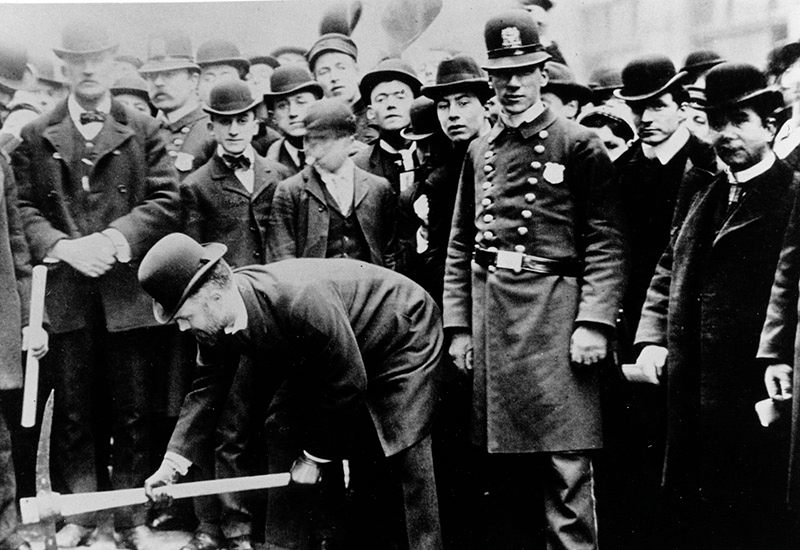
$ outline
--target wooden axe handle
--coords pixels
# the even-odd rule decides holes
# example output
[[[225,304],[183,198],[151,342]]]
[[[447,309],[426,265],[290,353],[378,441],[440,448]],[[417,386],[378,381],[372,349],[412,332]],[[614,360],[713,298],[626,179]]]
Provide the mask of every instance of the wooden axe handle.
[[[38,394],[39,362],[29,350],[26,356],[26,361],[21,420],[21,426],[28,428],[33,427],[35,423]],[[38,265],[33,268],[31,291],[29,321],[28,326],[32,329],[38,329],[42,327],[45,297],[45,290],[47,274],[47,267],[43,265]]]

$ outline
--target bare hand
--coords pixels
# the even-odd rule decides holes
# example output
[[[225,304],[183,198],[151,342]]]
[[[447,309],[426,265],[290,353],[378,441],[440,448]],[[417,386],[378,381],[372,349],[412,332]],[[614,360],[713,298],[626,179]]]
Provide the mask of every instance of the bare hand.
[[[453,335],[449,349],[449,354],[458,369],[463,372],[471,371],[473,368],[473,352],[472,339],[469,333],[464,332]]]
[[[571,340],[571,360],[576,363],[586,365],[592,365],[604,359],[607,355],[608,343],[606,336],[600,330],[587,326],[578,326],[574,331]]]
[[[291,478],[292,483],[303,485],[314,485],[320,482],[322,477],[320,464],[304,455],[295,460],[290,470]]]
[[[778,364],[767,367],[764,377],[765,384],[768,395],[774,400],[778,401],[791,399],[792,395],[792,376],[793,372],[792,367],[786,364]]]
[[[174,464],[171,461],[164,459],[157,471],[145,480],[144,487],[146,496],[154,503],[162,505],[169,505],[172,499],[167,493],[159,491],[155,491],[156,488],[171,485],[180,479],[181,476]]]
[[[658,383],[663,373],[663,369],[666,363],[668,352],[666,347],[655,345],[647,345],[642,350],[635,363],[641,368],[643,373],[654,383]]]
[[[116,250],[109,238],[99,233],[93,234],[75,239],[63,239],[57,242],[52,249],[49,255],[54,258],[65,262],[78,271],[86,276],[96,278],[108,272],[116,261]]]
[[[49,338],[48,334],[43,328],[39,327],[34,329],[28,326],[27,326],[22,329],[22,347],[23,351],[27,350],[31,355],[37,359],[41,359],[48,351],[49,347]]]

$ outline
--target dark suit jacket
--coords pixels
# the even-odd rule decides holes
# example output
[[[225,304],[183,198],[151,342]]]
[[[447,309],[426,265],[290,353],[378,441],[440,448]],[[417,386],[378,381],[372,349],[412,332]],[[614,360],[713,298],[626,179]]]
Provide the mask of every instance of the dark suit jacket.
[[[22,131],[23,142],[14,153],[13,165],[19,188],[19,206],[34,263],[40,262],[58,240],[78,238],[110,227],[119,230],[129,243],[134,261],[128,264],[117,264],[97,281],[84,276],[65,264],[49,272],[46,306],[52,332],[60,333],[85,327],[93,302],[91,293],[99,292],[108,330],[119,331],[155,325],[150,298],[140,289],[136,275],[137,261],[161,236],[178,229],[180,218],[177,178],[156,119],[126,109],[115,101],[94,146],[94,164],[89,175],[92,190],[86,193],[72,175],[79,167],[71,165],[76,130],[69,116],[65,99],[54,109],[27,126]]]
[[[323,183],[314,169],[307,166],[303,171],[280,183],[275,191],[267,238],[268,261],[275,261],[288,258],[307,257],[325,258],[329,225],[329,208],[323,192]],[[386,180],[370,174],[356,167],[354,184],[355,192],[354,199],[355,213],[370,250],[371,263],[389,268],[394,268],[396,218],[397,214],[396,197]]]
[[[348,259],[293,259],[262,266],[250,266],[234,271],[234,279],[247,311],[247,328],[233,335],[223,336],[214,346],[200,345],[196,377],[167,448],[196,462],[204,459],[200,453],[214,433],[218,413],[224,403],[240,353],[252,358],[253,368],[273,379],[262,392],[265,400],[279,383],[289,378],[308,393],[311,409],[303,448],[318,457],[342,456],[342,444],[352,429],[352,415],[365,401],[387,457],[408,448],[429,433],[434,406],[438,396],[440,358],[443,338],[439,310],[426,292],[409,279],[380,267]]]
[[[181,186],[181,197],[186,213],[185,232],[200,242],[220,242],[229,246],[225,258],[232,266],[238,267],[246,265],[264,263],[265,240],[270,209],[274,192],[279,181],[290,176],[289,170],[280,164],[255,155],[254,160],[254,189],[251,195],[221,158],[215,155],[208,162],[185,179]]]
[[[171,124],[164,124],[161,128],[167,142],[168,154],[175,159],[175,166],[179,176],[182,179],[207,162],[213,155],[216,145],[214,137],[208,128],[210,117],[199,106]],[[186,155],[191,158],[188,162],[182,157]]]

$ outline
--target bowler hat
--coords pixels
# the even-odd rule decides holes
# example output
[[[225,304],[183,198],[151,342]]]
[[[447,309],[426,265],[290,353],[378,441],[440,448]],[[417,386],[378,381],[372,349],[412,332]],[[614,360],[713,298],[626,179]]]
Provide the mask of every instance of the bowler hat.
[[[132,54],[124,53],[123,54],[119,54],[114,57],[114,61],[130,64],[138,70],[142,67],[143,63],[141,59],[137,56]]]
[[[255,54],[248,57],[248,60],[251,66],[253,65],[262,64],[267,65],[273,68],[273,69],[278,68],[280,64],[276,58],[270,55],[262,54]]]
[[[545,67],[548,74],[548,83],[540,90],[544,93],[549,92],[561,97],[569,99],[576,99],[582,105],[588,103],[592,97],[592,90],[587,86],[579,83],[572,72],[566,65],[553,61],[547,61]]]
[[[359,84],[361,96],[368,102],[372,91],[379,83],[396,80],[407,84],[412,90],[414,97],[418,95],[422,85],[412,67],[404,61],[398,58],[387,58],[378,63],[375,67],[364,75]]]
[[[540,7],[546,11],[549,11],[553,6],[553,2],[550,0],[520,0],[520,2],[524,7],[531,6],[536,6]]]
[[[260,103],[260,99],[254,99],[249,86],[244,81],[237,80],[223,82],[216,85],[210,90],[208,105],[203,106],[203,110],[209,114],[223,116],[233,116],[244,113],[253,109]]]
[[[628,102],[640,102],[662,95],[678,84],[685,77],[686,73],[676,71],[674,64],[668,57],[661,55],[649,55],[634,60],[627,64],[622,71],[623,87],[614,91],[614,96]]]
[[[800,40],[791,42],[785,43],[775,48],[769,53],[767,70],[768,74],[777,77],[796,62],[800,57]]]
[[[321,36],[311,47],[306,56],[312,71],[314,70],[316,60],[324,53],[329,52],[337,52],[342,53],[351,57],[356,61],[358,57],[358,48],[351,38],[347,35],[340,33],[328,33]]]
[[[112,95],[128,94],[140,97],[149,103],[150,102],[147,82],[141,77],[134,75],[127,75],[121,77],[114,82],[110,89]]]
[[[295,46],[281,46],[269,52],[269,55],[277,59],[286,54],[296,55],[300,57],[306,57],[307,53],[307,50],[303,48]]]
[[[610,126],[617,129],[616,134],[627,142],[632,141],[636,136],[636,132],[634,124],[629,115],[629,111],[621,104],[617,104],[617,106],[605,104],[587,109],[580,114],[576,120],[578,123],[588,127],[597,128],[604,126]]]
[[[105,28],[99,25],[89,21],[80,20],[70,23],[63,28],[61,39],[61,48],[53,48],[54,52],[59,58],[81,56],[85,56],[114,50],[118,47],[117,43],[112,41]]]
[[[304,117],[304,124],[307,132],[316,132],[331,131],[349,134],[354,134],[356,130],[356,119],[350,106],[341,100],[336,98],[323,98],[309,106]]]
[[[229,65],[237,68],[244,75],[249,69],[249,61],[242,56],[237,46],[231,42],[223,39],[212,39],[201,44],[198,48],[196,58],[197,64],[202,68],[213,65]]]
[[[601,67],[594,70],[590,75],[588,85],[591,90],[595,92],[603,92],[608,91],[610,92],[623,86],[620,69],[605,67]]]
[[[435,100],[449,94],[455,93],[459,91],[468,91],[475,94],[482,103],[488,100],[494,93],[485,74],[474,59],[466,55],[457,55],[452,58],[441,61],[437,69],[435,84],[424,86],[420,89],[422,94]]]
[[[50,86],[58,88],[67,86],[67,82],[62,75],[60,70],[56,71],[56,66],[53,60],[48,57],[39,57],[33,59],[30,63],[34,70],[34,74],[37,80]]]
[[[691,75],[698,74],[708,69],[725,61],[725,60],[715,52],[710,50],[699,50],[689,53],[684,62],[684,66],[679,70],[682,72],[686,72]]]
[[[191,41],[187,35],[177,32],[170,32],[151,35],[148,40],[148,55],[146,63],[138,71],[143,74],[182,69],[200,72],[200,67],[194,60]]]
[[[270,77],[270,92],[264,94],[265,101],[270,104],[283,97],[305,91],[311,92],[318,98],[323,97],[323,91],[320,85],[313,78],[308,69],[299,64],[289,64],[280,66],[274,71]]]
[[[769,111],[779,108],[783,103],[782,93],[773,87],[768,87],[765,74],[754,66],[747,64],[725,62],[714,67],[707,73],[705,90],[706,98],[706,109],[710,111],[733,108],[747,104],[760,103],[766,106]]]
[[[401,130],[401,135],[406,139],[416,141],[426,139],[441,129],[438,119],[436,109],[436,104],[432,99],[423,96],[415,99],[410,108],[410,118],[411,122],[410,126]]]
[[[159,240],[147,253],[142,260],[138,272],[138,278],[141,286],[153,299],[153,309],[156,320],[163,324],[171,321],[188,297],[201,286],[205,278],[227,251],[227,247],[220,243],[210,243],[202,245],[183,233],[172,233]]]
[[[488,71],[524,67],[540,64],[551,58],[540,41],[536,25],[528,13],[520,9],[510,10],[491,18],[486,24],[484,30],[484,38],[488,56],[488,62],[482,67]]]
[[[0,85],[11,90],[29,89],[34,82],[33,74],[28,65],[28,58],[26,50],[22,47],[18,45],[5,42],[0,42]]]
[[[706,96],[704,87],[696,86],[686,86],[685,91],[687,92],[688,98],[687,104],[691,107],[696,109],[703,110],[706,108]]]

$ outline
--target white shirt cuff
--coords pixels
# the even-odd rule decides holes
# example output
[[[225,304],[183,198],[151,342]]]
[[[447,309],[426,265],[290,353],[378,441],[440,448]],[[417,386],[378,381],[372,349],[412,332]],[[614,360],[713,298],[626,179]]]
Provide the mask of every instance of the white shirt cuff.
[[[105,236],[110,239],[116,250],[116,257],[118,262],[123,263],[128,263],[131,259],[131,250],[126,238],[124,236],[119,230],[112,228],[108,228],[100,232]]]
[[[166,451],[164,457],[164,461],[168,461],[174,465],[176,470],[183,476],[187,475],[189,470],[193,463],[188,459],[174,452],[170,451]]]

